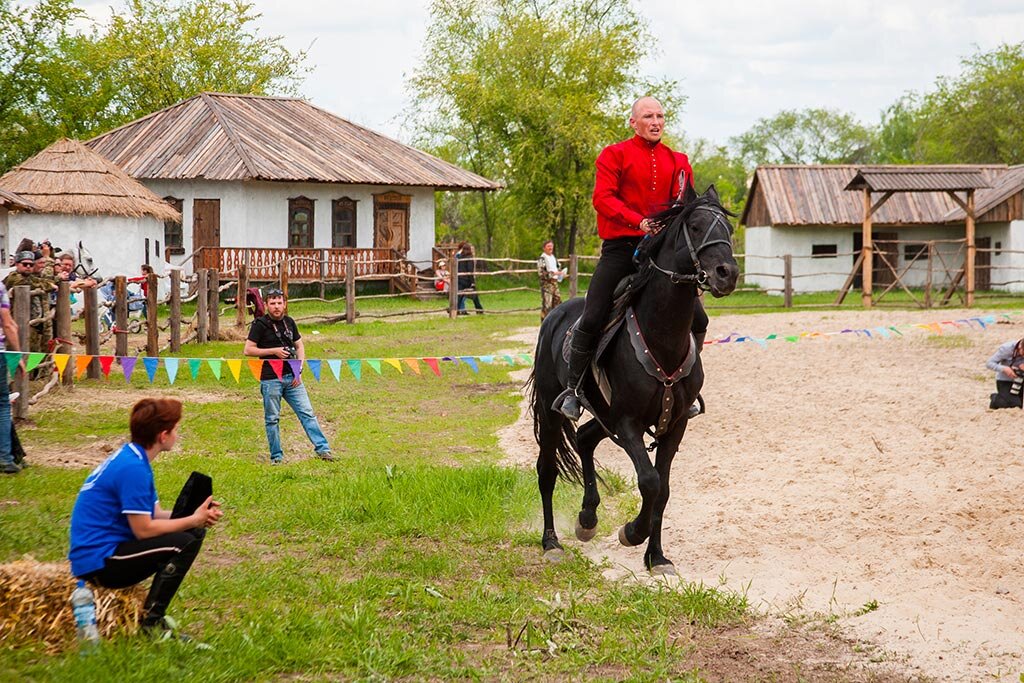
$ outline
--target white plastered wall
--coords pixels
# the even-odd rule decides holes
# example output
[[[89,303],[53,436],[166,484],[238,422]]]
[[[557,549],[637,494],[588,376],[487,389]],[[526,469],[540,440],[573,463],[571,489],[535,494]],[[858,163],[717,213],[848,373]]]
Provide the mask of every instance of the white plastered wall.
[[[745,233],[745,283],[756,285],[775,294],[781,294],[784,268],[782,256],[788,254],[792,256],[793,289],[798,292],[835,291],[841,289],[851,271],[854,261],[854,235],[861,231],[857,226],[829,227],[747,226]],[[1024,280],[1024,254],[1004,253],[997,255],[993,253],[991,277],[994,288],[1024,291],[1024,283],[1008,282],[1015,280]],[[899,241],[963,240],[963,226],[875,226],[874,232],[896,233]],[[993,247],[998,241],[1004,249],[1024,251],[1024,220],[1011,223],[991,223],[978,225],[976,232],[977,237],[990,237]],[[960,244],[938,243],[935,250],[943,259],[935,258],[932,263],[932,282],[934,287],[945,285],[964,263]],[[905,284],[910,287],[923,287],[927,279],[927,261],[922,257],[904,273],[904,269],[910,261],[906,257],[906,244],[899,244],[896,268]],[[834,245],[838,254],[834,257],[811,258],[813,245]]]
[[[45,213],[11,213],[8,220],[8,241],[16,245],[22,238],[27,237],[37,241],[48,238],[54,246],[74,252],[80,240],[89,252],[100,276],[106,278],[121,275],[133,277],[141,274],[141,265],[146,262],[146,238],[150,239],[148,261],[157,274],[164,274],[163,245],[163,222],[151,217],[134,218],[119,216],[78,215]],[[157,242],[161,253],[157,253]]]
[[[159,180],[142,180],[144,184],[160,197],[175,197],[183,200],[183,243],[185,255],[172,257],[172,263],[181,264],[194,251],[192,235],[194,199],[220,199],[220,244],[224,247],[250,247],[287,248],[288,222],[288,199],[302,196],[314,200],[314,248],[330,248],[332,236],[332,201],[344,197],[356,200],[356,248],[373,248],[374,233],[373,195],[391,191],[410,196],[410,243],[407,258],[423,269],[429,265],[434,239],[434,189],[430,187],[381,186],[251,181]],[[191,261],[185,269],[191,271]]]

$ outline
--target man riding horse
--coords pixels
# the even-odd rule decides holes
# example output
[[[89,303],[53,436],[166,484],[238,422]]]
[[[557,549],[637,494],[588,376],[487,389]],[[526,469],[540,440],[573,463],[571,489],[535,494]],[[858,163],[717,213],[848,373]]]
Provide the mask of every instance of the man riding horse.
[[[613,304],[613,294],[621,279],[635,272],[634,255],[642,239],[662,228],[647,217],[666,209],[677,196],[693,186],[693,173],[687,155],[673,151],[661,142],[665,120],[662,105],[654,97],[642,97],[633,104],[629,124],[636,133],[632,138],[606,147],[598,157],[593,203],[598,215],[598,233],[603,241],[600,258],[588,289],[583,314],[571,337],[567,387],[556,399],[553,408],[572,421],[580,420],[582,409],[578,394],[582,378],[590,362]],[[708,325],[708,318],[698,298],[692,329],[698,354],[702,348]],[[689,409],[690,418],[700,413],[700,409],[695,402]]]

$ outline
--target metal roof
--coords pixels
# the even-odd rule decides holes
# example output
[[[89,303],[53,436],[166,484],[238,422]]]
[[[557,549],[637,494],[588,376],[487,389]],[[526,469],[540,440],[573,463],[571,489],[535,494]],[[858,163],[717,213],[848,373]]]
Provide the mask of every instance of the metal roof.
[[[885,167],[868,167],[853,165],[767,165],[756,169],[740,222],[746,225],[861,225],[863,218],[863,200],[857,193],[845,191],[853,178],[866,168],[880,169]],[[962,209],[943,191],[897,192],[874,213],[873,220],[876,224],[939,224],[964,221]],[[988,187],[976,191],[976,215],[980,216],[1015,192],[1024,190],[1024,173],[1003,165],[952,166],[923,168],[960,169],[957,173],[971,175],[979,174]],[[906,172],[909,166],[891,167]],[[757,223],[750,222],[753,211]]]
[[[980,169],[968,166],[908,166],[859,167],[855,176],[844,189],[852,191],[866,189],[877,192],[930,192],[961,191],[991,187]]]
[[[86,144],[110,159],[138,179],[264,180],[431,187],[450,190],[497,190],[502,185],[334,115],[301,99],[203,93],[89,140]]]

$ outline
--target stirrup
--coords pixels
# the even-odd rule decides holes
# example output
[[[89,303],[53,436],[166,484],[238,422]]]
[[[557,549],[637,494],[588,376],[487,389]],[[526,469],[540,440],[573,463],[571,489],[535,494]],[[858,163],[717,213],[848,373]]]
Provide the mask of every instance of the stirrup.
[[[558,395],[551,406],[552,410],[556,411],[572,421],[578,421],[582,415],[582,408],[574,388],[569,387]]]

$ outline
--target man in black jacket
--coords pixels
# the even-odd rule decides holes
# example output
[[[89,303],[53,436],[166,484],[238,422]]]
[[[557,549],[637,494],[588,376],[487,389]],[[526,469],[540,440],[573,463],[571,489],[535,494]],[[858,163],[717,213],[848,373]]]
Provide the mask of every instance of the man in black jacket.
[[[314,413],[307,393],[301,379],[301,369],[305,358],[304,345],[294,320],[285,314],[286,307],[285,294],[279,289],[270,289],[266,295],[265,302],[267,314],[253,320],[244,349],[245,355],[269,359],[262,365],[261,392],[263,398],[266,430],[269,445],[271,464],[278,465],[284,460],[280,439],[279,422],[282,398],[292,407],[312,444],[319,459],[330,461],[334,460],[330,447]]]

